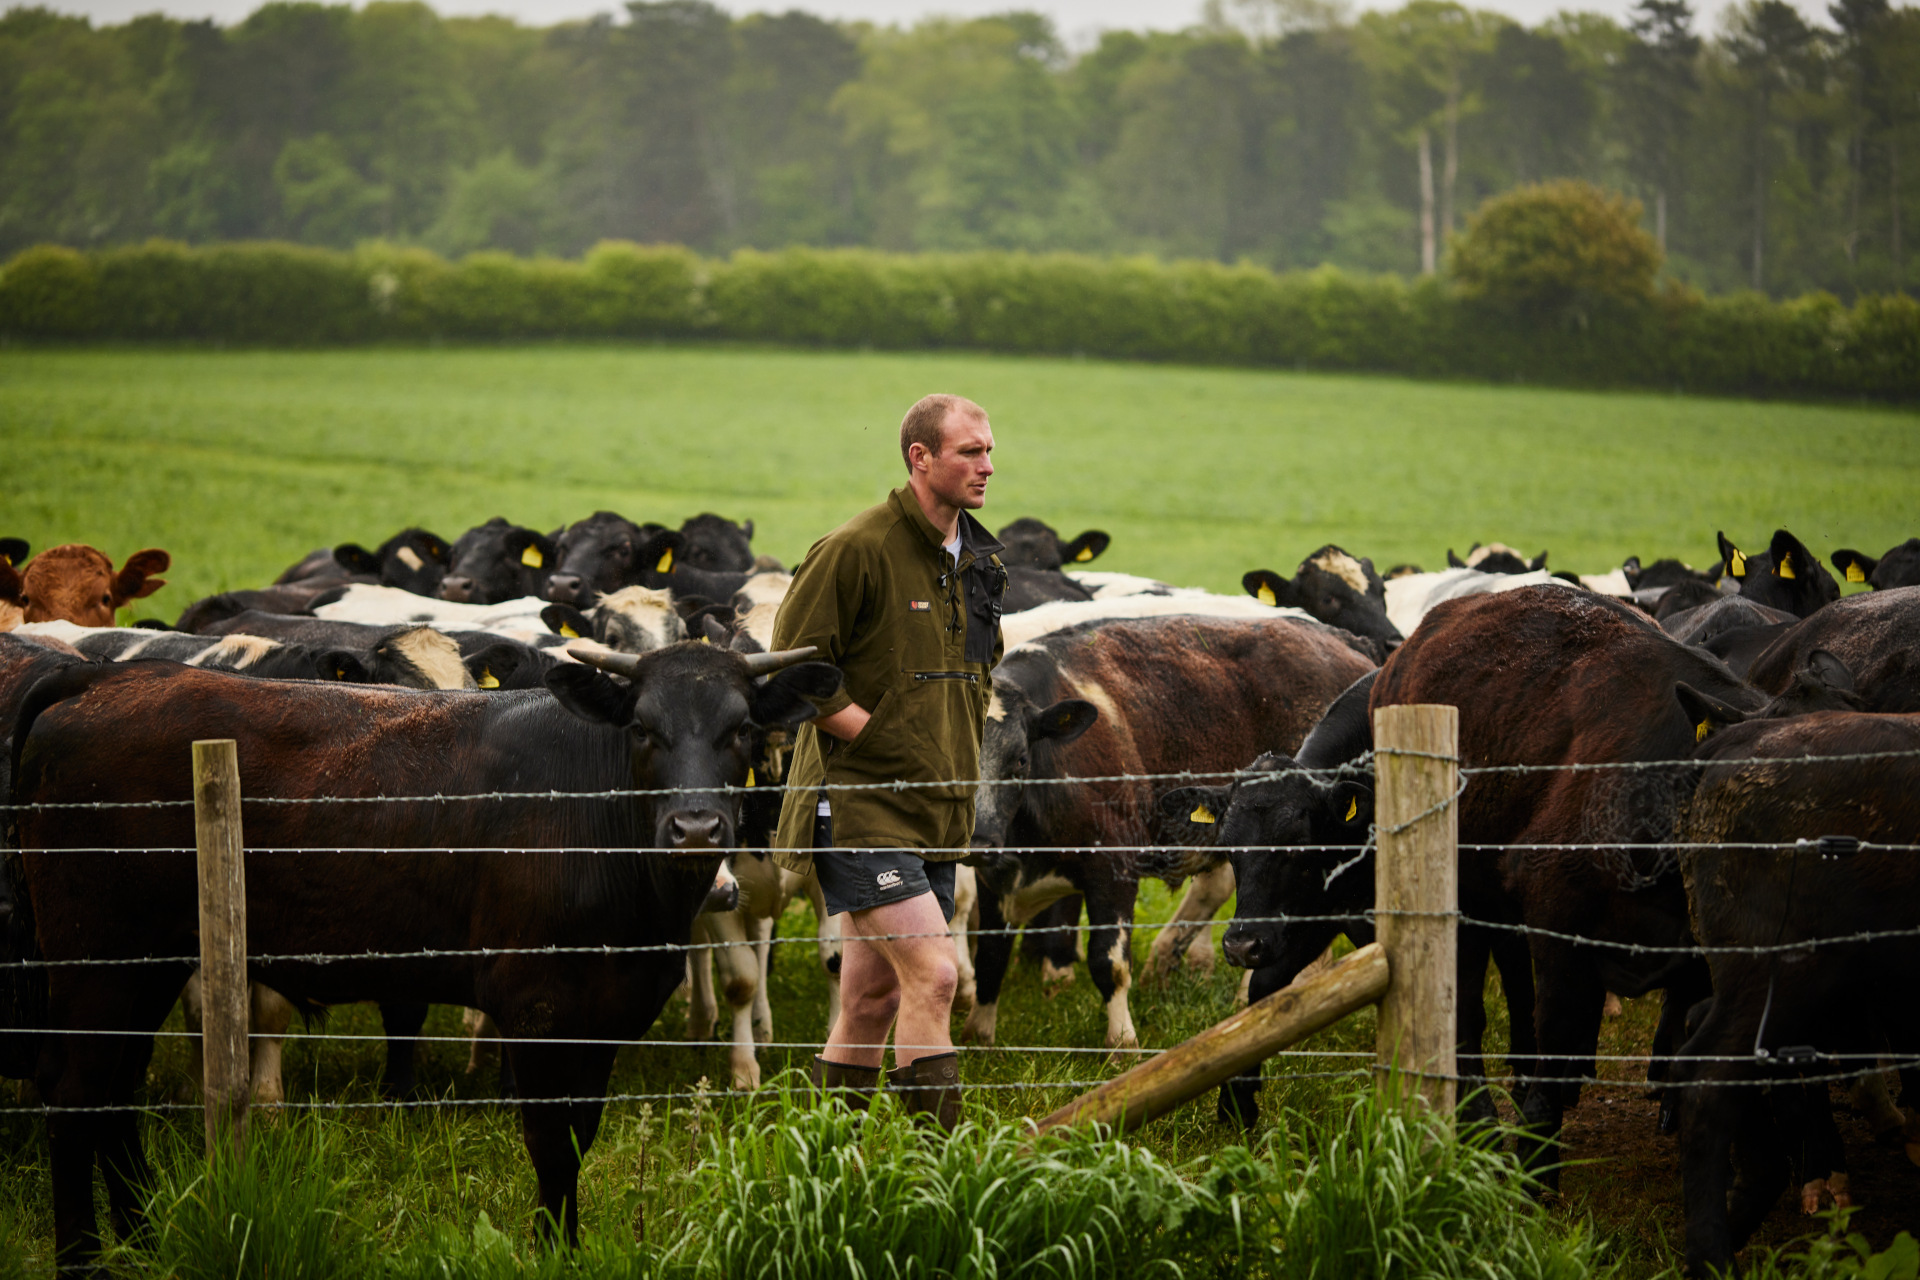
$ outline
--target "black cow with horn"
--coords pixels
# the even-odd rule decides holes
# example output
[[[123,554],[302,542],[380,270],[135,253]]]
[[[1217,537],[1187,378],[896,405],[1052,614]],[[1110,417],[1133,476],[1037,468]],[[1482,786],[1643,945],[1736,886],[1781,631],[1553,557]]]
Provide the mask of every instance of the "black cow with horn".
[[[248,860],[250,975],[306,1006],[362,1001],[449,1003],[481,1009],[500,1027],[518,1083],[524,1137],[537,1179],[542,1229],[576,1240],[579,1165],[595,1138],[617,1044],[644,1036],[684,974],[684,946],[735,833],[756,730],[797,725],[840,685],[839,672],[803,651],[746,656],[685,642],[643,655],[586,652],[546,675],[547,690],[470,693],[254,680],[167,663],[71,667],[37,683],[19,709],[12,752],[17,810],[18,883],[49,965],[4,971],[1,981],[44,983],[47,1033],[33,1043],[35,1080],[47,1104],[56,1242],[63,1265],[89,1262],[98,1249],[92,1182],[96,1162],[104,1171],[113,1225],[124,1238],[140,1226],[147,1171],[134,1109],[153,1043],[199,951],[189,749],[195,739],[236,739],[248,845],[277,850]],[[271,957],[403,952],[413,958],[322,962]],[[48,808],[100,801],[167,804],[160,808]],[[67,960],[149,958],[152,964],[83,967]],[[612,951],[530,954],[551,946]]]

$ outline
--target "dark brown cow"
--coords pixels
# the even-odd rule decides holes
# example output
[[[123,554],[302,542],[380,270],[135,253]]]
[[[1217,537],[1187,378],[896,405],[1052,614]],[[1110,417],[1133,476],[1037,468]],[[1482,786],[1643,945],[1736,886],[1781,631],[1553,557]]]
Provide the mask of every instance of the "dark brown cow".
[[[1848,705],[1851,694],[1817,679],[1772,702],[1702,650],[1678,644],[1636,610],[1601,595],[1527,587],[1513,592],[1449,601],[1436,608],[1383,667],[1370,706],[1434,703],[1459,707],[1462,767],[1682,761],[1716,729],[1753,717]],[[1685,892],[1670,855],[1657,849],[1566,851],[1538,846],[1662,843],[1671,839],[1692,781],[1690,771],[1676,768],[1481,774],[1466,787],[1459,804],[1460,908],[1471,919],[1543,929],[1609,943],[1680,947],[1690,941]],[[1539,1053],[1560,1077],[1591,1077],[1604,996],[1668,989],[1668,1014],[1655,1038],[1656,1056],[1670,1049],[1681,1015],[1707,991],[1705,966],[1695,958],[1581,944],[1533,933],[1528,938],[1536,969],[1535,1023]],[[1530,1159],[1547,1156],[1566,1109],[1578,1102],[1580,1085],[1538,1083],[1528,1090],[1521,1110],[1534,1136],[1526,1146]]]
[[[1373,665],[1345,632],[1298,620],[1238,621],[1189,615],[1085,624],[1042,636],[1007,653],[997,669],[982,756],[982,778],[1002,782],[977,791],[975,837],[982,930],[976,963],[977,997],[965,1029],[971,1038],[990,1043],[995,1033],[997,998],[1013,942],[996,928],[1021,923],[1068,894],[1084,893],[1090,927],[1088,967],[1107,1008],[1109,1048],[1138,1044],[1128,1008],[1132,921],[1139,879],[1145,874],[1176,882],[1219,862],[1209,851],[1181,850],[1166,858],[1132,851],[1153,843],[1154,782],[1100,782],[1069,786],[1027,784],[1046,779],[1169,772],[1230,773],[1265,750],[1292,751],[1338,694]]]
[[[593,1142],[602,1107],[595,1099],[605,1092],[616,1045],[643,1036],[686,971],[683,948],[736,828],[738,800],[755,726],[791,725],[813,714],[806,697],[831,695],[840,675],[822,664],[800,664],[756,685],[750,660],[706,645],[684,644],[641,657],[609,656],[628,682],[575,663],[553,671],[548,692],[430,693],[332,684],[258,681],[161,663],[69,669],[33,687],[16,728],[15,801],[36,805],[98,800],[175,801],[166,809],[24,809],[17,820],[25,891],[44,958],[193,956],[197,915],[187,754],[194,739],[237,739],[243,793],[253,798],[638,791],[633,797],[248,806],[248,843],[297,851],[249,859],[249,945],[255,956],[596,945],[663,949],[604,955],[455,955],[399,961],[253,963],[251,975],[300,1002],[424,1002],[466,1005],[490,1014],[508,1041],[545,1222],[576,1238],[578,1164]],[[97,1247],[91,1170],[103,1165],[115,1227],[123,1236],[139,1227],[145,1166],[134,1112],[49,1115],[56,1243],[65,1264],[85,1261]],[[165,1018],[189,971],[184,962],[120,967],[52,966],[26,972],[45,984],[48,1027],[153,1031]],[[132,1106],[152,1052],[151,1036],[71,1037],[41,1036],[34,1073],[43,1098],[54,1107]],[[77,853],[184,846],[187,852]],[[800,655],[760,655],[768,671]]]
[[[1920,712],[1920,587],[1903,587],[1858,594],[1818,611],[1776,637],[1770,647],[1753,660],[1748,679],[1770,693],[1784,693],[1794,675],[1815,651],[1824,650],[1838,658],[1851,673],[1864,710],[1885,713]]]
[[[21,571],[7,558],[0,558],[0,603],[10,603],[21,610],[26,623],[64,621],[91,627],[113,626],[115,611],[132,600],[149,596],[166,584],[164,580],[153,576],[170,568],[169,553],[156,549],[139,550],[116,572],[110,559],[92,546],[69,544],[48,549],[31,559]]]
[[[1682,862],[1700,942],[1705,946],[1762,949],[1867,931],[1905,935],[1853,945],[1810,946],[1785,953],[1722,953],[1709,956],[1714,997],[1700,1028],[1686,1043],[1672,1074],[1682,1082],[1682,1146],[1687,1211],[1686,1261],[1694,1275],[1730,1271],[1734,1253],[1779,1198],[1784,1163],[1765,1159],[1767,1095],[1748,1081],[1794,1078],[1791,1048],[1870,1055],[1890,1049],[1901,1057],[1920,1055],[1920,939],[1912,935],[1920,913],[1920,859],[1907,850],[1850,852],[1845,842],[1796,848],[1829,836],[1910,846],[1920,838],[1920,716],[1833,713],[1780,722],[1741,724],[1711,738],[1698,753],[1705,764],[1686,816]],[[1860,1060],[1821,1060],[1814,1072],[1846,1072]],[[1887,759],[1820,762],[1817,757],[1884,752]],[[1730,1148],[1735,1148],[1743,1177],[1730,1186]]]

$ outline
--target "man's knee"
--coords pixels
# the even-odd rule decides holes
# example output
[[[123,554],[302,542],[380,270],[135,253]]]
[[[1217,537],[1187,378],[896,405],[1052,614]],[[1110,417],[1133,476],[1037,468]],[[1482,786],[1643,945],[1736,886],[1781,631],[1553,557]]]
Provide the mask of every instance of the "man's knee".
[[[872,987],[856,991],[842,990],[842,1007],[845,1014],[862,1023],[891,1023],[897,1012],[902,998],[899,984],[889,983],[883,986]]]
[[[934,953],[918,965],[910,980],[917,998],[951,1004],[958,986],[957,964],[950,950]]]

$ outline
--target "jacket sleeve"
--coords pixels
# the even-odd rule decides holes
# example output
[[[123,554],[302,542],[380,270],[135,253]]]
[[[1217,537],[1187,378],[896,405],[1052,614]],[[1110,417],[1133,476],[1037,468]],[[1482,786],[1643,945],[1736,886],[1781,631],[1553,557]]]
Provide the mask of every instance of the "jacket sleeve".
[[[827,539],[815,545],[795,573],[794,579],[776,614],[772,645],[775,651],[816,645],[823,659],[836,666],[841,666],[870,594],[871,570],[859,548],[847,540]],[[844,685],[830,698],[813,700],[819,715],[831,715],[854,703]]]

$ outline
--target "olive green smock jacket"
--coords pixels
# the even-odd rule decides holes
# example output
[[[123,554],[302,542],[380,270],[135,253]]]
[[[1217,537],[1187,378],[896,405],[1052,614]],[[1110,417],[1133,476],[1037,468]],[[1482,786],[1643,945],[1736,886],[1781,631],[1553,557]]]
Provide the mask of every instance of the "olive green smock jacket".
[[[993,668],[1002,654],[999,619],[1008,577],[996,553],[1003,549],[967,511],[960,514],[961,544],[957,571],[910,489],[904,487],[816,542],[801,564],[775,619],[774,649],[814,646],[845,675],[841,692],[816,704],[828,716],[855,702],[872,714],[869,723],[852,742],[838,741],[805,724],[796,739],[776,840],[776,861],[799,874],[809,870],[819,788],[828,788],[835,847],[921,849],[931,862],[963,857],[974,826],[974,787],[966,785],[840,790],[838,784],[966,782],[977,778]]]

